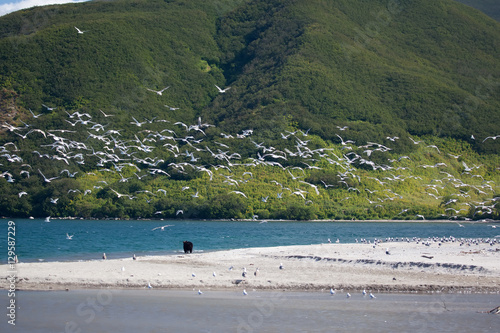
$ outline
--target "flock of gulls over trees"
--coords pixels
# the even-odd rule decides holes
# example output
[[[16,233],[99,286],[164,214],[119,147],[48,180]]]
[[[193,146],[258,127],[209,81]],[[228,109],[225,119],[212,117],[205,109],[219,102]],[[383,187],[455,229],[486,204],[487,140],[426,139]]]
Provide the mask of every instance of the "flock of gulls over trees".
[[[35,178],[42,189],[55,186],[53,190],[36,190],[50,197],[36,197],[46,203],[39,215],[61,214],[61,210],[51,208],[60,205],[70,206],[76,202],[96,202],[100,200],[125,205],[127,201],[140,201],[143,206],[153,205],[154,209],[150,214],[142,212],[141,217],[174,217],[185,214],[193,206],[169,207],[167,201],[184,202],[197,200],[203,197],[209,201],[222,194],[236,196],[253,202],[244,218],[262,219],[275,217],[266,213],[266,203],[288,200],[294,206],[320,206],[316,212],[329,207],[339,211],[348,200],[354,201],[359,210],[372,212],[367,216],[414,219],[443,218],[462,220],[491,218],[497,215],[499,198],[495,193],[496,183],[487,177],[498,172],[498,168],[486,171],[481,164],[471,164],[466,157],[443,147],[410,137],[414,145],[425,155],[433,164],[419,163],[410,155],[397,155],[389,145],[401,138],[388,135],[384,143],[369,142],[359,145],[348,139],[349,127],[342,124],[337,125],[339,143],[327,143],[307,130],[295,129],[278,133],[273,146],[259,140],[260,136],[251,129],[243,130],[238,133],[223,133],[215,125],[204,122],[200,116],[194,124],[188,124],[168,118],[169,112],[178,109],[165,103],[165,117],[144,118],[138,115],[118,115],[99,109],[83,112],[43,104],[37,113],[32,111],[15,121],[4,121],[0,124],[3,131],[0,147],[0,181],[6,181],[4,196],[14,189],[19,200],[34,194],[29,192],[37,187]],[[160,97],[169,87],[158,90],[143,87]],[[406,201],[402,192],[419,194]],[[224,88],[216,87],[220,94],[227,93],[231,87]],[[481,141],[496,140],[500,135],[485,137]],[[429,200],[439,203],[425,206]],[[414,207],[431,207],[419,211]],[[334,217],[317,215],[321,219]],[[419,197],[422,205],[414,200]]]

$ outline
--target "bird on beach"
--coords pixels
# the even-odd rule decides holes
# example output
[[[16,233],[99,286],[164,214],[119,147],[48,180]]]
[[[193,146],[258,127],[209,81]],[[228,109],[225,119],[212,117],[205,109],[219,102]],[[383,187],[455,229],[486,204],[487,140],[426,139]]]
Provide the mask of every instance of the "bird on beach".
[[[369,296],[371,299],[375,299],[376,297],[371,293],[370,292]]]
[[[335,295],[336,292],[335,291],[332,287],[330,290],[330,294],[333,295]]]
[[[202,295],[204,293],[200,290],[198,290],[198,295]]]
[[[243,293],[243,295],[246,295],[244,296],[248,295],[248,294],[244,288]]]

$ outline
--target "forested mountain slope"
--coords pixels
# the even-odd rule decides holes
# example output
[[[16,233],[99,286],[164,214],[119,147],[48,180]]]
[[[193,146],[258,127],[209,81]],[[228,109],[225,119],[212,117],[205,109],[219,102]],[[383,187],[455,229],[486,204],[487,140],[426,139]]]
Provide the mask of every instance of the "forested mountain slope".
[[[16,12],[0,18],[0,122],[2,215],[53,215],[175,217],[179,207],[193,218],[251,217],[255,214],[277,218],[410,218],[406,205],[415,204],[410,217],[451,215],[447,202],[456,194],[472,196],[463,202],[493,198],[496,189],[488,181],[497,181],[500,125],[500,24],[482,13],[451,0],[429,1],[358,0],[319,1],[279,0],[162,1],[120,0],[43,7]],[[438,200],[428,195],[426,184],[444,175],[452,175]],[[493,205],[491,210],[453,207],[463,216],[478,217],[498,215]],[[266,205],[278,183],[290,190],[289,196],[283,195]],[[394,193],[372,197],[374,185]],[[400,175],[390,161],[405,163]],[[393,186],[385,185],[381,171]]]

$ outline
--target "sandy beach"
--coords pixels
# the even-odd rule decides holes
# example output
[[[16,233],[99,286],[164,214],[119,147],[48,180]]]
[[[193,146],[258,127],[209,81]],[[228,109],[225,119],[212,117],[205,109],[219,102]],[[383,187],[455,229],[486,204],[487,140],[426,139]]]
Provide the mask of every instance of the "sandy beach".
[[[441,242],[432,239],[426,246],[423,241],[397,242],[383,242],[376,245],[363,243],[347,244],[328,243],[315,245],[241,249],[165,256],[152,256],[107,260],[95,260],[72,262],[59,262],[19,263],[15,266],[16,288],[22,290],[47,290],[101,288],[151,288],[210,290],[284,290],[288,291],[323,290],[364,290],[378,292],[500,292],[500,244],[483,242],[463,244],[459,241]],[[6,265],[0,265],[1,288],[9,289],[9,275],[13,271]],[[244,269],[248,274],[243,277]]]

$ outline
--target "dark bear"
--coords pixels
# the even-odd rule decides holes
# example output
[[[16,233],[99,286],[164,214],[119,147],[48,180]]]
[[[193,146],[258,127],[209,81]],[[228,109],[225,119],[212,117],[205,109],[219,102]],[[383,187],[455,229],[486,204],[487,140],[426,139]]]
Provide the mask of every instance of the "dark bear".
[[[184,252],[187,253],[192,253],[193,249],[193,243],[188,241],[184,241],[183,244]]]

